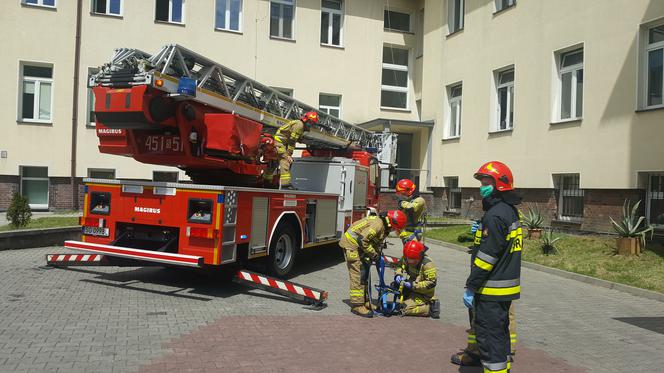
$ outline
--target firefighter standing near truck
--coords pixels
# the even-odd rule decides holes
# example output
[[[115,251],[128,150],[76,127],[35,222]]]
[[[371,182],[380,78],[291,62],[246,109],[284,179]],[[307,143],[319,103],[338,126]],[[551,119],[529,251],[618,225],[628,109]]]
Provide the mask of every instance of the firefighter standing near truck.
[[[521,253],[523,240],[518,211],[515,206],[521,202],[521,197],[514,192],[512,171],[502,162],[493,161],[484,164],[473,176],[481,182],[480,192],[485,213],[482,219],[481,239],[475,255],[463,298],[464,304],[473,311],[473,321],[480,360],[485,373],[507,372],[511,369],[509,314],[509,309],[513,300],[520,299],[520,279]]]
[[[293,161],[292,156],[296,145],[301,139],[305,131],[310,130],[311,126],[318,124],[319,118],[317,112],[313,111],[308,111],[298,120],[292,120],[281,126],[277,131],[274,137],[274,143],[278,157],[278,161],[280,184],[280,189],[292,189],[290,169]],[[272,182],[276,164],[267,168],[263,175],[265,180],[268,184]]]
[[[370,301],[367,296],[367,283],[366,278],[369,273],[371,262],[377,260],[381,254],[383,244],[391,230],[399,231],[405,227],[407,218],[401,211],[392,210],[385,213],[366,217],[353,223],[343,235],[339,243],[343,250],[349,272],[349,289],[351,312],[362,317],[373,317]]]
[[[430,316],[433,318],[439,318],[440,308],[440,302],[434,297],[437,280],[436,267],[432,260],[426,255],[427,247],[422,243],[416,240],[412,240],[404,245],[402,257],[396,265],[393,289],[398,287],[401,290],[403,297],[400,301],[401,306],[400,313],[403,316]]]
[[[426,211],[426,203],[423,197],[416,193],[417,187],[415,183],[408,179],[402,179],[397,182],[396,189],[396,196],[402,199],[399,202],[399,209],[405,213],[408,219],[407,227],[399,235],[404,244],[412,240],[422,241],[424,227],[424,223]]]

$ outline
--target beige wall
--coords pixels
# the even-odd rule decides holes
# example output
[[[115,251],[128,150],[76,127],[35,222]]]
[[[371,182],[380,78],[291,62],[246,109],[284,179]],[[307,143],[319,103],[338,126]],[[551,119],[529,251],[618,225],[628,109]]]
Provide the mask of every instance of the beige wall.
[[[664,2],[641,0],[564,0],[550,1],[520,0],[515,8],[494,15],[494,2],[489,0],[466,0],[465,30],[447,37],[447,1],[426,1],[428,26],[425,36],[425,69],[428,74],[424,81],[424,116],[433,115],[436,123],[432,153],[436,166],[432,186],[443,186],[442,176],[459,176],[460,187],[477,186],[471,175],[485,161],[496,159],[506,162],[514,171],[517,187],[532,188],[549,188],[553,186],[552,173],[580,173],[581,188],[637,188],[637,171],[664,170],[664,147],[662,143],[664,110],[636,113],[637,72],[639,24],[664,16]],[[581,43],[584,47],[584,111],[582,121],[564,124],[552,124],[552,105],[554,86],[554,51]],[[492,81],[492,71],[513,64],[515,71],[515,111],[514,130],[508,133],[490,134],[489,129],[495,91]],[[461,138],[441,143],[444,123],[448,116],[446,86],[456,82],[463,82],[463,102]],[[433,46],[438,43],[443,47],[437,52]]]
[[[155,1],[124,1],[122,18],[90,14],[91,1],[83,0],[78,137],[78,153],[77,176],[86,176],[88,168],[116,169],[116,176],[149,178],[153,169],[168,169],[150,165],[142,165],[131,159],[99,154],[94,129],[85,127],[87,111],[86,75],[89,67],[96,67],[108,61],[116,47],[131,47],[154,53],[165,44],[178,43],[237,71],[271,86],[292,88],[295,98],[315,106],[320,92],[342,95],[342,119],[358,123],[377,118],[417,120],[415,82],[410,83],[410,111],[380,110],[380,95],[382,48],[384,43],[414,48],[416,34],[383,31],[383,14],[386,4],[393,8],[412,12],[411,22],[415,23],[422,1],[394,0],[346,1],[344,25],[343,48],[320,46],[320,0],[297,0],[295,31],[295,41],[274,40],[269,37],[269,0],[244,0],[242,33],[214,31],[214,0],[186,0],[185,26],[154,23]],[[0,150],[9,150],[9,159],[0,159],[0,174],[17,175],[19,165],[49,165],[49,176],[68,176],[70,172],[71,109],[75,15],[75,1],[57,0],[57,11],[25,6],[13,0],[0,2],[0,18],[2,25],[19,33],[3,33],[0,39],[4,51],[0,57],[0,67],[11,72],[11,89],[0,92],[1,105],[0,122],[7,131],[0,139]],[[54,63],[54,118],[52,126],[16,125],[17,97],[16,84],[19,59]],[[415,58],[411,52],[411,79],[421,79],[421,71],[415,75]]]

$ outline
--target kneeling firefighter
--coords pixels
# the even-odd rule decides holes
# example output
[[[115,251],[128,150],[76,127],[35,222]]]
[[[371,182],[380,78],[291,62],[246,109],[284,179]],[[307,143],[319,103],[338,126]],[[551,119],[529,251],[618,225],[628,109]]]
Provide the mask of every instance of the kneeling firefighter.
[[[349,273],[349,280],[351,313],[365,317],[374,317],[368,297],[368,284],[367,279],[371,262],[377,260],[381,253],[384,242],[391,230],[400,231],[406,224],[406,217],[401,211],[393,210],[378,215],[369,216],[357,221],[351,225],[341,238],[339,244],[343,250]]]
[[[402,257],[396,265],[394,287],[398,286],[402,298],[400,311],[402,316],[430,316],[433,318],[439,318],[440,308],[440,303],[434,296],[437,280],[436,267],[432,260],[426,255],[427,247],[417,240],[412,240],[404,245]]]

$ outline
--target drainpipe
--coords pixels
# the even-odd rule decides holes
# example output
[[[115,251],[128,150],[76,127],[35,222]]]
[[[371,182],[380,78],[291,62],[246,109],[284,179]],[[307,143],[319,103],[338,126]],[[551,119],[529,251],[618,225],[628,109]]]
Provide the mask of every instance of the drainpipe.
[[[81,45],[81,29],[82,7],[82,0],[77,0],[76,9],[76,20],[75,43],[74,66],[72,103],[72,129],[70,178],[70,182],[72,189],[72,195],[73,209],[77,211],[79,207],[78,198],[78,189],[76,183],[77,149],[78,110],[79,90],[80,47]]]

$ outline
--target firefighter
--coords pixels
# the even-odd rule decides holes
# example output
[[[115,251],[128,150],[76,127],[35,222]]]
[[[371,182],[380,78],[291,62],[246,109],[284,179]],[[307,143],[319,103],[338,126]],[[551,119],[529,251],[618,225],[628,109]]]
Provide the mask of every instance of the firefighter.
[[[421,242],[422,238],[426,208],[426,202],[416,191],[417,187],[415,183],[408,179],[403,179],[398,181],[396,188],[396,195],[401,199],[399,203],[399,209],[405,213],[408,218],[408,222],[406,228],[399,234],[404,244],[411,240],[417,240]]]
[[[470,274],[467,280],[463,300],[467,308],[472,309],[473,323],[480,360],[485,372],[507,372],[511,369],[509,311],[512,301],[520,298],[520,280],[521,252],[523,240],[518,211],[515,206],[521,202],[521,198],[514,192],[512,171],[502,162],[492,161],[481,166],[474,176],[481,183],[480,192],[485,213],[481,225],[481,239],[473,260]]]
[[[402,291],[403,299],[401,305],[400,314],[403,316],[430,316],[433,318],[439,318],[440,308],[440,303],[434,296],[437,280],[436,267],[432,260],[426,255],[427,247],[422,243],[416,240],[412,240],[404,245],[402,257],[396,265],[394,284],[393,288],[398,288]]]
[[[468,309],[469,317],[470,329],[467,330],[468,336],[466,349],[456,354],[451,356],[451,362],[461,366],[481,366],[474,324],[474,316],[472,308]],[[473,221],[470,232],[474,239],[470,249],[471,258],[470,263],[471,269],[481,241],[483,229],[482,231],[481,220]],[[516,352],[516,341],[517,335],[516,330],[515,307],[514,303],[511,303],[509,310],[510,348],[510,353],[513,359]],[[521,214],[519,210],[519,217],[521,221]]]
[[[305,131],[310,130],[311,126],[318,124],[319,117],[316,111],[309,111],[302,116],[300,120],[292,120],[280,127],[277,131],[274,137],[274,143],[278,157],[280,184],[281,189],[292,189],[291,180],[290,168],[293,161],[292,157],[295,146],[301,139]],[[274,174],[274,168],[276,165],[268,168],[267,172],[264,173],[264,178],[267,183],[271,182]]]
[[[351,312],[362,317],[373,317],[370,300],[367,299],[368,276],[371,262],[376,260],[381,254],[382,246],[391,229],[397,231],[404,228],[407,220],[405,214],[397,210],[391,210],[378,216],[372,215],[357,221],[351,225],[341,238],[339,244],[343,250],[349,272],[349,280]]]

